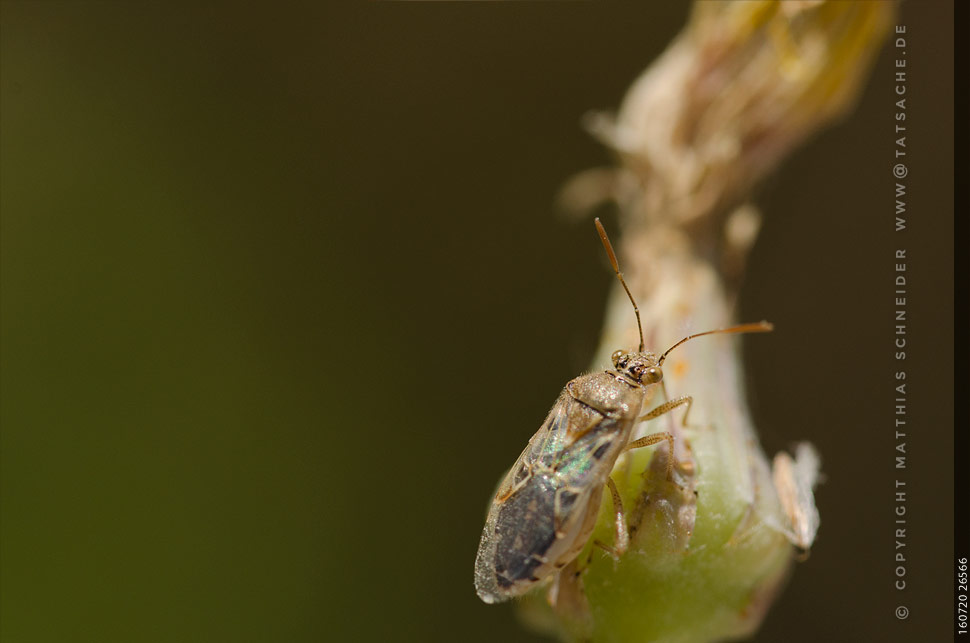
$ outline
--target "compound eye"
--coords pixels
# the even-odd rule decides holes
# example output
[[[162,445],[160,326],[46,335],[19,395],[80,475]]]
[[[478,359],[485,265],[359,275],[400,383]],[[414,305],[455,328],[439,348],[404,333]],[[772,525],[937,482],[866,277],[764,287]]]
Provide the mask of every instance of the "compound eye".
[[[663,377],[662,369],[656,367],[652,367],[647,370],[643,379],[647,383],[657,383],[661,381]]]
[[[614,365],[618,365],[619,360],[623,354],[623,350],[617,350],[612,353],[611,358],[612,361]]]

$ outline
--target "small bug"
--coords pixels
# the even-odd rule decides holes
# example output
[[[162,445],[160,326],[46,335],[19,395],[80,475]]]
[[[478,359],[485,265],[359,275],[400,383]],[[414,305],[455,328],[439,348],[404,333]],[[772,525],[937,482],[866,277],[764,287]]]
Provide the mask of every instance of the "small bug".
[[[672,477],[674,436],[666,431],[631,440],[633,429],[638,422],[653,419],[686,404],[684,422],[692,400],[689,395],[666,401],[641,417],[641,407],[663,381],[662,364],[671,351],[692,338],[715,333],[769,332],[773,327],[765,321],[689,335],[661,354],[645,351],[639,309],[620,272],[616,257],[602,224],[596,219],[595,226],[616,274],[633,306],[640,334],[639,348],[635,351],[618,350],[611,355],[614,369],[582,375],[567,383],[547,417],[500,484],[488,513],[475,564],[475,587],[480,598],[487,603],[500,602],[525,593],[570,563],[584,548],[594,528],[605,486],[611,491],[615,519],[613,548],[596,543],[617,557],[628,547],[627,525],[618,490],[610,475],[615,463],[623,452],[664,442],[668,442],[667,477]]]

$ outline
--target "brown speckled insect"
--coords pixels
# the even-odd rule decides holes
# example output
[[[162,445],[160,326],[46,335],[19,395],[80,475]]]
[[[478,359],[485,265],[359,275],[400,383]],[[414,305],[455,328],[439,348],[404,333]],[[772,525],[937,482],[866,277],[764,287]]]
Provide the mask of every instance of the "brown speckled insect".
[[[769,332],[773,327],[767,322],[741,325],[687,336],[660,355],[645,351],[638,307],[620,272],[616,256],[599,219],[594,223],[616,274],[633,304],[641,336],[638,351],[615,351],[611,357],[615,369],[586,374],[572,380],[565,387],[547,417],[498,488],[487,517],[475,564],[475,587],[480,598],[487,603],[500,602],[525,593],[572,561],[584,549],[594,527],[606,485],[611,492],[615,519],[613,548],[597,543],[615,555],[622,555],[629,543],[621,499],[610,474],[621,453],[664,441],[668,442],[667,475],[670,479],[673,463],[673,434],[664,431],[630,441],[636,423],[653,419],[685,404],[688,412],[693,398],[684,396],[667,401],[640,417],[641,405],[652,396],[663,377],[661,367],[669,352],[692,338],[715,333]]]

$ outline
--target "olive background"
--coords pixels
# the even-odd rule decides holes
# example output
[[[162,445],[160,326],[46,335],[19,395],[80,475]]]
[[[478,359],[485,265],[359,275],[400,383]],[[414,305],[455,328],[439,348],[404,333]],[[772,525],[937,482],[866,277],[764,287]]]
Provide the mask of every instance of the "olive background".
[[[588,109],[615,109],[632,80],[661,52],[687,19],[687,4],[503,3],[384,3],[341,6],[161,3],[3,2],[0,58],[2,257],[0,636],[5,641],[534,641],[508,605],[486,606],[475,597],[471,572],[487,501],[495,482],[538,426],[563,384],[589,366],[612,279],[590,221],[568,222],[554,208],[555,193],[573,173],[613,161],[579,126]],[[952,631],[953,463],[952,447],[952,5],[906,2],[899,20],[908,26],[910,227],[893,234],[893,47],[882,52],[857,112],[804,145],[757,191],[767,222],[751,257],[738,318],[773,320],[777,332],[745,347],[752,410],[770,454],[804,438],[819,446],[827,479],[817,492],[822,522],[816,546],[769,614],[757,640],[939,640]],[[908,249],[910,418],[906,592],[894,592],[893,251]],[[897,604],[911,609],[905,623],[893,616]],[[615,211],[599,211],[615,230]]]

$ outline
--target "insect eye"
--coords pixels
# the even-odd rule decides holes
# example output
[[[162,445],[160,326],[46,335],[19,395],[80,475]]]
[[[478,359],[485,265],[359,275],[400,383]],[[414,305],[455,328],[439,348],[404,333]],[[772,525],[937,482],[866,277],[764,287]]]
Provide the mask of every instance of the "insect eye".
[[[656,367],[652,367],[648,369],[647,368],[645,380],[649,383],[656,383],[662,381],[663,375],[662,370]]]

